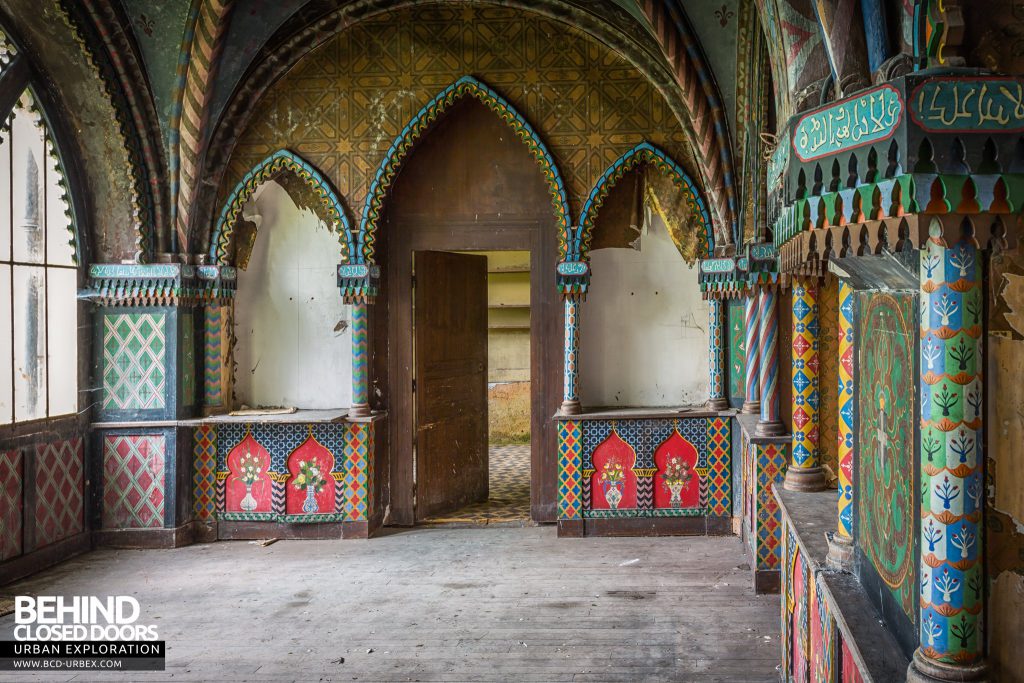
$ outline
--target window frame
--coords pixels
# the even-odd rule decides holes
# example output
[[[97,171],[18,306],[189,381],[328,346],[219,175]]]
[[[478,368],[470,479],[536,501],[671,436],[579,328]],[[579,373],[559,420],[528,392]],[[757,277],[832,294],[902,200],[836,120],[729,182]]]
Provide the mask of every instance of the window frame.
[[[43,233],[42,259],[39,263],[15,259],[13,195],[11,200],[10,253],[1,263],[9,267],[11,358],[11,420],[0,422],[0,441],[13,443],[22,437],[45,431],[63,432],[73,423],[84,421],[87,413],[82,400],[88,390],[88,364],[83,362],[91,354],[90,334],[87,311],[81,301],[76,301],[74,333],[76,337],[75,368],[76,388],[72,411],[50,414],[51,404],[50,387],[54,384],[49,372],[51,363],[49,289],[51,270],[74,271],[76,291],[83,285],[86,252],[78,217],[85,215],[82,199],[85,195],[77,159],[73,153],[67,156],[63,153],[78,149],[62,116],[63,110],[48,82],[33,67],[28,55],[12,37],[5,24],[0,27],[0,122],[8,122],[26,91],[33,100],[33,110],[39,117],[44,128],[44,158],[41,162],[39,183],[43,194],[40,204],[41,229]],[[44,274],[43,319],[45,324],[43,349],[44,353],[46,397],[42,416],[19,419],[14,378],[16,368],[14,323],[16,299],[14,288],[15,270],[19,265],[41,268]],[[62,176],[68,207],[73,254],[72,265],[49,263],[46,191],[46,174],[50,172],[50,154],[56,156],[58,173]],[[12,190],[17,177],[12,168],[10,182]],[[2,134],[10,139],[10,130],[4,130]]]

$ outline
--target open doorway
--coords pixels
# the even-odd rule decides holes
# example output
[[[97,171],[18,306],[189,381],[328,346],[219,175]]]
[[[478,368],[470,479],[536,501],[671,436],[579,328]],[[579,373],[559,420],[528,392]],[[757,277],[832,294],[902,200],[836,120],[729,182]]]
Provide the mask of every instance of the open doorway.
[[[553,279],[559,257],[559,232],[546,179],[527,145],[510,132],[504,120],[474,98],[453,103],[416,145],[394,182],[382,213],[382,229],[376,234],[376,256],[382,272],[371,332],[372,407],[387,412],[387,423],[382,450],[386,453],[387,485],[380,493],[385,502],[385,525],[409,526],[425,521],[415,503],[422,498],[414,461],[417,426],[414,414],[413,255],[426,251],[451,253],[516,252],[522,257],[518,277],[530,283],[520,294],[528,298],[528,314],[515,324],[530,327],[518,333],[529,340],[530,465],[519,465],[519,471],[530,480],[530,520],[543,524],[556,519],[557,479],[557,440],[552,416],[561,404],[562,375],[563,305]],[[497,324],[501,314],[484,302],[484,318]],[[417,274],[417,299],[432,281]],[[488,273],[489,281],[514,277]],[[463,294],[454,290],[447,295],[456,302]],[[487,322],[483,322],[478,333],[487,338]],[[478,411],[485,413],[486,392]]]
[[[486,252],[416,252],[414,256],[414,380],[416,504],[418,521],[430,524],[505,525],[527,524],[530,519],[531,470],[531,427],[530,252],[523,251],[494,251]],[[482,288],[472,286],[482,277],[487,284]],[[484,358],[483,370],[479,368],[478,358]]]

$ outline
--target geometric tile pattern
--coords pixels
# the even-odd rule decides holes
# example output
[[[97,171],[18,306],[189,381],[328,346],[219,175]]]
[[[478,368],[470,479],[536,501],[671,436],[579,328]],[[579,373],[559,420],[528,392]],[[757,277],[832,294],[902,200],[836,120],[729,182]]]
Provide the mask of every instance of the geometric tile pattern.
[[[36,473],[35,548],[40,548],[82,532],[84,528],[84,452],[82,438],[39,444],[35,447]]]
[[[724,363],[725,354],[723,332],[723,304],[721,300],[711,298],[709,302],[709,326],[708,330],[709,344],[709,398],[713,399],[724,398],[726,390],[725,386]]]
[[[581,483],[582,467],[582,452],[583,448],[581,422],[567,420],[558,422],[558,520],[579,519],[583,504]]]
[[[637,509],[650,510],[654,508],[654,476],[637,475]]]
[[[211,425],[202,425],[195,430],[194,438],[192,482],[193,486],[193,512],[196,519],[202,521],[214,519],[216,507],[216,476],[217,430]]]
[[[809,599],[810,615],[810,647],[811,651],[810,664],[813,681],[833,681],[838,669],[836,659],[836,623],[821,585],[824,577],[819,572],[811,581],[811,594]]]
[[[489,449],[489,496],[487,501],[470,505],[442,516],[430,518],[427,522],[436,523],[484,524],[498,522],[528,521],[530,517],[530,455],[531,449],[529,445],[495,446]]]
[[[853,365],[854,347],[854,306],[853,287],[845,280],[839,280],[839,311],[838,426],[838,474],[839,484],[838,507],[838,533],[848,539],[853,537],[853,506],[854,390]]]
[[[779,568],[782,541],[781,534],[780,514],[771,488],[773,483],[781,483],[784,478],[787,462],[787,446],[771,443],[750,443],[756,471],[755,488],[755,554],[758,570],[771,570]]]
[[[274,479],[271,490],[271,511],[277,515],[284,515],[286,510],[286,482],[282,479]]]
[[[637,455],[636,468],[655,468],[654,455],[658,448],[676,431],[697,450],[699,458],[696,466],[703,467],[707,466],[706,454],[707,438],[707,418],[660,418],[648,419],[586,420],[580,422],[582,433],[582,467],[591,469],[593,452],[614,430],[620,438],[633,448]]]
[[[407,150],[408,136],[399,137],[407,121],[436,95],[437,89],[467,74],[494,84],[511,84],[529,69],[540,69],[538,81],[528,93],[513,87],[504,88],[509,108],[503,116],[516,119],[516,110],[550,141],[550,155],[564,180],[564,190],[576,204],[564,213],[575,214],[609,163],[646,138],[653,140],[672,157],[690,169],[697,167],[685,132],[656,89],[620,54],[580,32],[568,32],[553,19],[511,11],[505,7],[448,6],[430,9],[432,20],[395,23],[393,15],[362,21],[328,40],[332,46],[306,60],[267,90],[264,106],[237,142],[226,178],[229,187],[274,150],[303,148],[307,160],[333,179],[351,206],[364,206],[384,157],[393,155],[399,163]],[[330,105],[309,114],[303,124],[293,129],[274,125],[275,112],[304,109],[303,94],[316,89]],[[333,104],[377,97],[396,102],[401,92],[402,110],[381,119],[368,110]],[[502,59],[480,59],[479,47],[493,42],[498,35],[502,43]],[[395,69],[411,78],[409,85],[392,78],[386,85],[373,77],[383,69]],[[435,40],[438,22],[451,22],[452,40]],[[430,45],[429,54],[410,60],[405,45]],[[397,139],[401,150],[388,156],[388,144]],[[364,64],[359,57],[373,51],[374,59]],[[349,69],[337,69],[339,63],[359,65]],[[573,99],[573,92],[586,92],[588,97]],[[614,110],[614,117],[601,113]]]
[[[194,318],[192,313],[183,313],[179,315],[180,327],[182,360],[180,370],[183,401],[186,406],[194,405],[196,392],[195,341]]]
[[[164,409],[166,340],[165,335],[165,315],[161,313],[104,314],[103,347],[103,409]]]
[[[796,596],[793,571],[795,556],[798,551],[798,546],[792,530],[788,524],[784,524],[782,532],[783,544],[781,555],[783,559],[780,570],[780,583],[782,595],[780,600],[781,610],[781,619],[780,640],[782,647],[782,663],[781,670],[783,680],[789,681],[792,677],[792,660],[793,654],[792,615],[795,609]]]
[[[818,466],[820,460],[819,443],[819,346],[818,293],[817,284],[811,278],[795,279],[792,289],[792,428],[792,467],[804,469]]]
[[[717,516],[732,516],[732,477],[731,438],[731,419],[716,417],[707,419],[707,433],[708,491],[707,514]]]
[[[203,348],[204,406],[221,406],[223,402],[222,381],[222,369],[223,365],[222,350],[222,328],[225,315],[221,306],[206,306],[205,310],[204,321]]]
[[[291,424],[285,423],[232,423],[217,425],[217,471],[222,472],[227,471],[226,460],[229,453],[250,433],[259,445],[263,447],[271,456],[270,473],[288,474],[287,458],[311,436],[328,450],[334,458],[334,472],[344,472],[346,437],[350,425],[344,423]]]
[[[284,523],[367,520],[371,508],[370,487],[372,480],[372,455],[374,440],[373,424],[360,423],[231,423],[205,426],[210,435],[200,440],[200,431],[196,435],[196,456],[198,460],[201,445],[213,454],[214,482],[210,490],[215,497],[213,511],[219,519],[227,521],[272,521]],[[325,449],[334,460],[330,475],[335,483],[332,511],[316,514],[287,514],[287,480],[292,475],[287,464],[289,457],[311,438]],[[250,435],[255,442],[270,455],[270,464],[267,474],[272,481],[270,492],[270,511],[252,512],[226,511],[227,487],[231,476],[227,464],[229,454]]]
[[[21,450],[0,452],[0,561],[20,555],[23,547],[22,524],[23,517],[22,512],[23,464]]]
[[[103,438],[103,498],[102,527],[106,529],[131,528],[158,528],[163,526],[165,497],[164,493],[164,469],[166,440],[163,435],[110,435]]]
[[[352,400],[352,405],[368,405],[368,308],[365,302],[352,304],[351,312]]]
[[[636,453],[636,463],[632,470],[637,477],[637,508],[648,511],[654,508],[654,474],[656,470],[654,454],[676,432],[696,449],[698,458],[695,468],[702,475],[700,479],[702,504],[696,513],[720,516],[732,516],[732,483],[731,428],[729,419],[715,418],[665,418],[567,421],[559,424],[559,519],[567,519],[562,513],[569,511],[575,514],[589,508],[590,495],[582,495],[585,488],[589,488],[587,473],[593,474],[593,453],[613,432]]]
[[[369,504],[370,464],[370,455],[373,449],[374,437],[374,427],[372,423],[354,423],[349,425],[346,431],[345,457],[344,500],[344,512],[346,520],[362,521],[368,519]]]
[[[571,297],[566,297],[564,303],[564,347],[563,370],[563,402],[578,401],[579,375],[578,370],[579,348],[579,319],[580,302]]]

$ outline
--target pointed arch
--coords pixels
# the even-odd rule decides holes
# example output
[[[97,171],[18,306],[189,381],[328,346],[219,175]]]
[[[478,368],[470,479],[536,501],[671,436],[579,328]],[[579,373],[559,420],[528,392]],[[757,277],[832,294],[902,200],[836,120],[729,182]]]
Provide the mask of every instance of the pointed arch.
[[[311,164],[292,152],[282,149],[265,158],[250,170],[233,189],[220,214],[210,244],[210,255],[216,263],[226,264],[233,234],[244,206],[251,198],[258,187],[286,172],[292,172],[310,187],[320,199],[320,209],[316,214],[333,230],[337,230],[342,248],[341,260],[345,261],[354,251],[353,235],[342,202],[327,179]]]
[[[553,157],[535,130],[511,104],[482,82],[470,76],[463,76],[442,90],[412,117],[392,143],[380,164],[368,191],[361,217],[355,249],[351,251],[352,262],[372,263],[374,259],[376,233],[384,203],[402,165],[415,145],[431,125],[456,102],[468,96],[476,98],[502,119],[526,145],[541,168],[552,199],[555,216],[558,223],[560,256],[565,259],[571,224],[569,204],[565,185]]]
[[[714,253],[714,236],[710,214],[692,179],[681,166],[664,152],[647,142],[643,142],[630,149],[609,166],[599,179],[590,193],[582,209],[580,222],[570,247],[570,253],[575,254],[578,260],[589,260],[589,254],[597,213],[611,190],[626,173],[645,163],[651,164],[667,175],[686,196],[687,203],[699,220],[701,252],[709,257]]]

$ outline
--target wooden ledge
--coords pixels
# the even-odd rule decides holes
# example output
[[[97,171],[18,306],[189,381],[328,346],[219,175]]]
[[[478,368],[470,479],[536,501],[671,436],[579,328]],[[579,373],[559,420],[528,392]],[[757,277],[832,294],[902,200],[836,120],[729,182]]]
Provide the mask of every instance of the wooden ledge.
[[[616,420],[641,419],[671,419],[720,417],[730,417],[737,414],[736,409],[710,410],[703,406],[693,407],[624,407],[618,408],[604,407],[587,409],[579,414],[571,415],[556,413],[552,418],[557,421]]]

